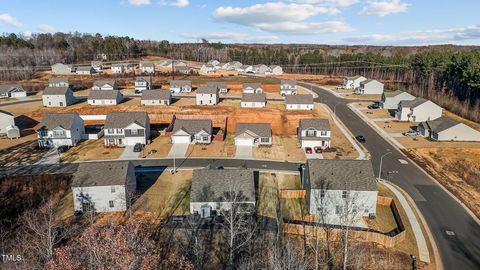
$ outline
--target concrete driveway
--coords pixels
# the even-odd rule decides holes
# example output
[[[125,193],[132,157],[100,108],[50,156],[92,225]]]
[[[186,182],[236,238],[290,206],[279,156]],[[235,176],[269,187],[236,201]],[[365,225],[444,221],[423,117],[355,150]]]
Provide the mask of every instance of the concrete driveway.
[[[253,157],[253,147],[251,146],[236,146],[236,150],[235,157],[237,158],[248,159],[252,159]]]
[[[184,143],[177,143],[173,144],[169,152],[168,157],[172,157],[179,158],[186,157],[187,151],[190,144]]]
[[[307,159],[324,159],[323,155],[321,153],[317,153],[313,152],[312,154],[307,154],[304,149],[304,152],[306,156]]]
[[[124,149],[124,150],[121,155],[118,159],[121,160],[127,160],[138,159],[139,157],[140,152],[134,152],[133,150],[134,146],[126,146]]]

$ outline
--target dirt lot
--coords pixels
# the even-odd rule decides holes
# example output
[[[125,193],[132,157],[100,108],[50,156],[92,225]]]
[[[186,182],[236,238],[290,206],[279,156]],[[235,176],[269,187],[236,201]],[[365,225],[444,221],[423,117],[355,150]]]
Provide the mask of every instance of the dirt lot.
[[[104,160],[117,159],[122,153],[124,149],[122,148],[107,148],[104,146],[104,142],[103,138],[98,140],[88,140],[80,142],[77,146],[71,148],[66,152],[62,154],[61,159],[64,162],[82,161],[91,160]]]
[[[372,110],[368,109],[366,110],[362,110],[362,113],[371,119],[380,118],[386,118],[393,117],[389,111],[390,110],[382,109],[374,109]]]
[[[358,94],[344,93],[346,94],[342,94],[342,96],[348,99],[360,99],[365,100],[380,101],[381,99],[381,95],[375,94],[364,94],[360,95]]]
[[[456,148],[460,149],[463,148],[467,149],[472,148],[480,148],[480,142],[459,142],[443,141],[441,142],[433,141],[423,137],[418,136],[416,137],[409,137],[395,138],[398,142],[402,144],[405,148],[409,149],[414,148]]]
[[[232,157],[234,154],[234,146],[230,141],[224,140],[226,141],[214,141],[208,145],[199,145],[193,144],[189,145],[186,156],[190,157],[228,157],[228,156]]]
[[[253,157],[258,159],[271,160],[276,160],[295,161],[304,162],[306,159],[305,155],[300,147],[300,144],[298,138],[291,136],[285,137],[277,136],[273,136],[272,146],[268,147],[253,147]]]
[[[144,151],[142,151],[142,157],[149,158],[159,158],[166,157],[168,154],[170,150],[172,145],[170,142],[170,137],[160,136],[153,138],[150,144],[145,146]],[[154,153],[148,154],[152,150],[157,151]]]
[[[416,127],[416,124],[411,122],[388,121],[380,121],[374,123],[387,133],[400,133],[408,131]]]

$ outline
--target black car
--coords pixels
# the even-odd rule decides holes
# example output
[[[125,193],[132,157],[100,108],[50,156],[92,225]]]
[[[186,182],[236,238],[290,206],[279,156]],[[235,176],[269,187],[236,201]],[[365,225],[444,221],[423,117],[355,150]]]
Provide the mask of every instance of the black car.
[[[357,138],[355,139],[361,143],[365,143],[366,141],[365,137],[362,135],[358,135],[354,138]]]
[[[374,103],[370,105],[369,104],[368,109],[379,109],[380,107],[378,103]]]
[[[136,143],[134,146],[133,151],[136,152],[141,152],[143,149],[143,145],[140,143]]]

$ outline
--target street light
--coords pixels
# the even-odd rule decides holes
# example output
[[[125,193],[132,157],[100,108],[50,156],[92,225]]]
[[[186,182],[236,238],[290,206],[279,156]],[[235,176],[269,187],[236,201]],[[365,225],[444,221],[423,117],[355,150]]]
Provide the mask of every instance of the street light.
[[[392,152],[391,152],[387,149],[388,152],[387,152],[381,156],[379,169],[379,173],[378,177],[379,181],[381,179],[381,175],[383,160],[384,157],[390,154],[392,154]]]

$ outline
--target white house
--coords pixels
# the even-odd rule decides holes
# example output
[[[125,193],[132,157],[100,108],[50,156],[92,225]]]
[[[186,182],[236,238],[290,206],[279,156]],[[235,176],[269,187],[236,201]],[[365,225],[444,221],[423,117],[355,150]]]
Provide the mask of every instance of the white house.
[[[280,87],[280,92],[281,96],[291,95],[295,95],[297,92],[297,85],[296,81],[290,80],[281,80]]]
[[[244,93],[242,96],[241,103],[241,107],[244,108],[261,108],[266,107],[266,96],[264,93],[256,94],[252,94]]]
[[[38,143],[39,147],[45,147],[74,146],[81,140],[85,133],[84,123],[82,119],[78,114],[73,112],[73,113],[45,113],[37,131]]]
[[[212,139],[213,132],[212,125],[212,121],[209,119],[176,119],[174,122],[173,129],[171,135],[171,142],[174,144],[180,143],[185,143],[192,144],[190,143],[203,144],[210,144]]]
[[[191,92],[192,90],[192,84],[190,80],[170,80],[170,90],[172,93]]]
[[[456,121],[452,119],[444,117],[442,117],[432,120],[421,122],[418,126],[418,130],[421,135],[437,141],[480,141],[480,132],[462,123]]]
[[[215,169],[198,169],[193,171],[190,198],[190,213],[205,218],[223,214],[221,213],[232,209],[232,203],[236,204],[235,208],[240,205],[245,212],[254,214],[256,201],[255,196],[254,171],[245,169],[225,169],[221,170]],[[231,194],[235,191],[235,195]]]
[[[263,93],[263,90],[260,83],[244,83],[243,86],[243,93],[254,94]]]
[[[87,101],[88,105],[116,105],[120,103],[123,99],[123,97],[119,90],[103,90],[101,91],[90,91]]]
[[[379,95],[383,94],[384,90],[384,84],[378,81],[374,80],[366,80],[361,82],[360,83],[360,87],[355,89],[354,92],[356,94],[379,94]]]
[[[76,74],[81,75],[91,75],[95,73],[96,72],[94,68],[91,66],[81,66],[76,69]]]
[[[214,59],[209,61],[206,63],[214,66],[217,66],[221,63],[217,60]]]
[[[249,73],[253,73],[253,66],[251,65],[244,65],[237,69],[238,72]]]
[[[69,82],[67,77],[51,77],[53,78],[49,78],[49,82],[48,86],[51,87],[69,87]]]
[[[214,87],[218,89],[219,93],[228,93],[228,87],[226,82],[207,82],[207,87]]]
[[[191,73],[191,68],[187,66],[177,66],[176,68],[175,66],[175,71],[179,73],[181,73],[187,75]]]
[[[218,104],[219,100],[219,92],[217,88],[213,87],[203,86],[201,86],[197,88],[196,93],[196,105],[214,105]]]
[[[268,74],[269,73],[273,75],[282,75],[283,73],[283,68],[281,66],[277,65],[273,65],[269,66]]]
[[[168,90],[154,89],[156,90],[147,90],[142,92],[141,100],[141,104],[144,105],[164,105],[169,106],[171,103],[171,92]]]
[[[17,84],[2,84],[4,85],[0,85],[0,98],[15,98],[26,97],[27,95],[27,93],[21,85]]]
[[[230,70],[238,70],[243,64],[241,62],[237,61],[232,61],[227,63],[226,63],[223,68],[223,69]]]
[[[331,130],[329,122],[327,119],[301,119],[299,123],[299,127],[297,131],[297,135],[300,141],[302,148],[309,147],[319,147],[323,149],[331,147]]]
[[[74,71],[75,69],[72,65],[68,65],[61,63],[57,63],[51,66],[51,68],[52,72],[56,74],[61,74],[70,73]]]
[[[151,89],[151,77],[136,77],[135,83],[135,93],[140,93],[145,90]]]
[[[439,106],[431,101],[423,98],[416,98],[413,100],[409,100],[401,101],[398,106],[395,116],[396,119],[402,121],[421,122],[429,120],[434,120],[442,116],[443,109]]]
[[[316,159],[307,161],[306,169],[302,177],[303,185],[307,192],[307,203],[310,214],[314,214],[317,221],[323,220],[326,224],[360,227],[367,227],[363,220],[364,217],[373,218],[376,216],[376,205],[378,192],[376,186],[376,181],[373,170],[372,164],[370,160],[332,160]]]
[[[92,90],[118,90],[118,86],[115,80],[98,80],[96,81],[95,81],[92,87]]]
[[[145,145],[149,143],[150,133],[150,121],[147,112],[112,112],[107,114],[104,129],[104,142],[105,146],[132,146],[138,143]]]
[[[343,82],[341,86],[341,88],[346,89],[352,89],[352,90],[360,87],[360,83],[368,79],[362,76],[355,76],[351,77],[347,76],[348,77],[344,77]]]
[[[76,98],[74,97],[73,92],[70,87],[45,87],[44,91],[42,96],[43,106],[48,107],[66,107],[76,102]]]
[[[8,131],[6,127],[15,126],[14,116],[9,112],[2,110],[0,110],[0,135],[4,135],[9,133],[6,132]]]
[[[101,71],[103,69],[103,65],[102,61],[91,61],[91,67],[97,72]]]
[[[77,170],[74,174],[71,186],[73,199],[74,210],[82,212],[105,212],[126,211],[131,204],[131,200],[136,190],[136,182],[135,169],[132,163],[123,161],[110,161],[106,162],[79,163]]]
[[[269,67],[263,64],[258,64],[260,65],[254,65],[253,68],[253,72],[257,74],[263,74],[267,73],[268,70],[269,72]]]
[[[140,71],[143,73],[155,73],[155,64],[153,62],[149,61],[140,61],[139,66]]]
[[[392,92],[384,92],[382,95],[381,101],[380,103],[380,107],[384,109],[397,109],[400,102],[403,101],[410,100],[414,100],[415,96],[403,91],[396,91]]]
[[[215,73],[216,69],[217,68],[213,65],[211,64],[203,64],[201,68],[200,69],[200,70],[202,73],[211,74]]]
[[[267,146],[272,145],[272,133],[271,124],[267,123],[237,123],[235,130],[235,145],[240,146]]]
[[[111,67],[111,72],[114,73],[124,73],[126,70],[126,65],[121,63],[116,63],[118,64],[112,64]]]
[[[314,106],[313,97],[311,94],[298,94],[294,95],[288,95],[285,97],[285,101],[286,109],[289,110],[313,110]]]

